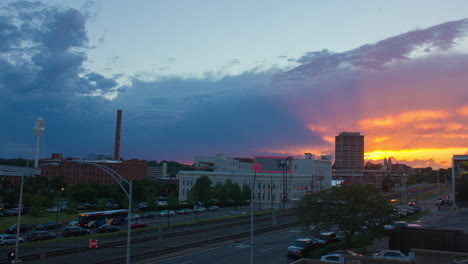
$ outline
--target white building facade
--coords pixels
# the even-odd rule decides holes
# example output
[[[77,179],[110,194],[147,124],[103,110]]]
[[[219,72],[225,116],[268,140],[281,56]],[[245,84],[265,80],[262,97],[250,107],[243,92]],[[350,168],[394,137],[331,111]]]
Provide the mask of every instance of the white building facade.
[[[254,159],[244,158],[235,158],[227,157],[223,154],[219,154],[215,157],[195,157],[195,166],[200,170],[194,171],[180,171],[177,176],[179,180],[179,202],[187,201],[189,192],[199,176],[208,176],[212,182],[212,187],[219,183],[222,184],[228,179],[232,179],[233,183],[237,183],[241,188],[245,185],[253,186],[254,198],[254,203],[261,208],[274,208],[291,207],[305,195],[311,192],[313,192],[332,187],[332,157],[327,155],[318,157],[308,154],[302,159],[293,158],[289,172],[282,173],[281,168],[276,172],[254,172]],[[287,193],[287,202],[282,202],[282,195]]]

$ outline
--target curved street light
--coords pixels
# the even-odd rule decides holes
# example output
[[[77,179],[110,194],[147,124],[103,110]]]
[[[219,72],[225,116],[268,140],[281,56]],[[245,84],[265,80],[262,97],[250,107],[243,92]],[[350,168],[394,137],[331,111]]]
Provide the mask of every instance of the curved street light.
[[[132,180],[127,180],[118,173],[110,168],[101,164],[97,163],[82,161],[78,162],[81,164],[87,164],[92,165],[104,171],[114,178],[127,196],[129,200],[128,212],[127,221],[128,232],[127,233],[127,251],[126,264],[130,264],[131,250],[131,230],[132,208]],[[126,183],[130,186],[128,192],[124,186],[123,186],[122,182]]]
[[[38,167],[43,167],[42,166],[38,166],[35,162],[35,167],[30,170],[29,173],[24,173],[21,177],[20,185],[19,204],[18,214],[17,218],[16,235],[15,247],[14,256],[14,260],[13,264],[18,262],[19,248],[19,239],[21,222],[21,218],[23,209],[23,204],[22,206],[23,200],[23,193],[25,178],[30,176],[34,174],[32,173],[40,168]],[[43,165],[43,166],[51,165],[52,166],[56,166],[59,164],[57,163],[48,163]]]

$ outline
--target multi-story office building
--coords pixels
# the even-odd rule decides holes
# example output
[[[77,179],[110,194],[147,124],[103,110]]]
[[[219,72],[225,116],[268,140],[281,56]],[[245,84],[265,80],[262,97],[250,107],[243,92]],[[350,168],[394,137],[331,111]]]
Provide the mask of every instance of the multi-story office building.
[[[333,176],[338,179],[346,179],[359,177],[363,177],[364,167],[364,135],[361,135],[360,132],[343,132],[335,137],[335,162],[334,167]]]
[[[202,176],[208,176],[212,182],[212,187],[218,183],[222,184],[228,179],[230,179],[242,188],[244,185],[253,186],[254,198],[254,203],[259,207],[270,207],[279,208],[283,206],[290,207],[303,196],[308,192],[312,192],[331,187],[332,165],[331,156],[326,156],[314,157],[310,154],[306,154],[305,159],[291,159],[290,168],[283,170],[277,165],[280,158],[271,157],[273,166],[276,171],[266,172],[262,172],[265,170],[258,170],[254,173],[254,159],[248,158],[237,158],[227,157],[223,154],[219,154],[215,157],[195,157],[195,163],[196,171],[180,171],[177,176],[179,180],[179,200],[182,202],[188,200],[188,194],[197,179]],[[282,196],[287,193],[287,202],[283,202]]]

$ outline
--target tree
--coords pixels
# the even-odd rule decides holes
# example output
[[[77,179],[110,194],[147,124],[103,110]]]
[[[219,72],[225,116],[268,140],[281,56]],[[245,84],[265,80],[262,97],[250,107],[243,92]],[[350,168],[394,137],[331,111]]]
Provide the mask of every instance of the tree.
[[[238,183],[233,182],[232,179],[228,179],[223,183],[217,183],[212,190],[213,197],[222,203],[233,202],[236,204],[241,200],[242,200],[242,192],[240,187]]]
[[[18,203],[19,199],[19,197],[18,192],[12,191],[8,191],[3,197],[3,202],[9,204],[14,204]]]
[[[211,187],[212,182],[211,181],[208,176],[202,176],[196,179],[196,181],[192,188],[189,192],[188,198],[192,203],[196,204],[200,203],[204,204],[209,203],[212,198]]]
[[[379,164],[373,164],[373,163],[369,161],[365,163],[364,169],[369,170],[380,170],[382,168],[382,164],[378,163]]]
[[[70,196],[71,200],[75,201],[78,203],[88,203],[92,204],[97,202],[98,198],[98,194],[95,190],[88,187],[83,189],[74,190],[70,192]]]
[[[44,210],[48,204],[47,203],[46,198],[40,195],[39,195],[36,194],[31,197],[31,209],[29,212],[29,214],[33,216],[35,221],[36,221],[36,218],[39,217],[44,216]]]
[[[388,192],[391,191],[391,190],[395,183],[394,182],[390,177],[386,177],[382,179],[382,189],[384,192]]]
[[[251,198],[251,189],[249,185],[247,184],[243,184],[242,188],[241,199],[241,200],[246,201],[250,200]]]
[[[363,225],[369,224],[368,221],[377,220],[390,220],[392,207],[385,197],[380,193],[378,189],[371,185],[346,185],[339,187],[333,187],[319,192],[304,196],[299,203],[298,212],[299,221],[304,229],[311,235],[328,230],[333,226],[337,226],[339,231],[343,231],[348,242],[356,232],[362,229]],[[370,229],[374,226],[368,226]]]
[[[177,193],[173,192],[169,194],[168,199],[168,204],[169,206],[173,206],[178,204],[178,197]]]

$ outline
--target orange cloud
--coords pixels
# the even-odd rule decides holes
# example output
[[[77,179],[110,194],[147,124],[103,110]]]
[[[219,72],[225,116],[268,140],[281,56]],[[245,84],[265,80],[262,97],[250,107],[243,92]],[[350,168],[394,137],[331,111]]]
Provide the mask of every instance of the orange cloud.
[[[437,163],[441,164],[446,164],[447,166],[451,166],[451,163],[447,164],[447,160],[452,158],[453,155],[462,154],[466,152],[467,148],[436,148],[432,149],[421,149],[399,150],[377,150],[365,153],[366,157],[371,160],[381,160],[390,157],[394,157],[398,160],[405,160],[409,162],[413,160],[433,160]]]
[[[366,119],[358,121],[361,126],[368,129],[375,127],[392,127],[399,126],[402,124],[407,124],[420,121],[435,120],[447,118],[450,116],[450,113],[443,111],[433,111],[427,110],[425,111],[421,111],[405,112],[395,116],[391,115],[386,117],[382,119]]]
[[[460,115],[464,116],[468,116],[468,105],[462,107],[457,111]]]

